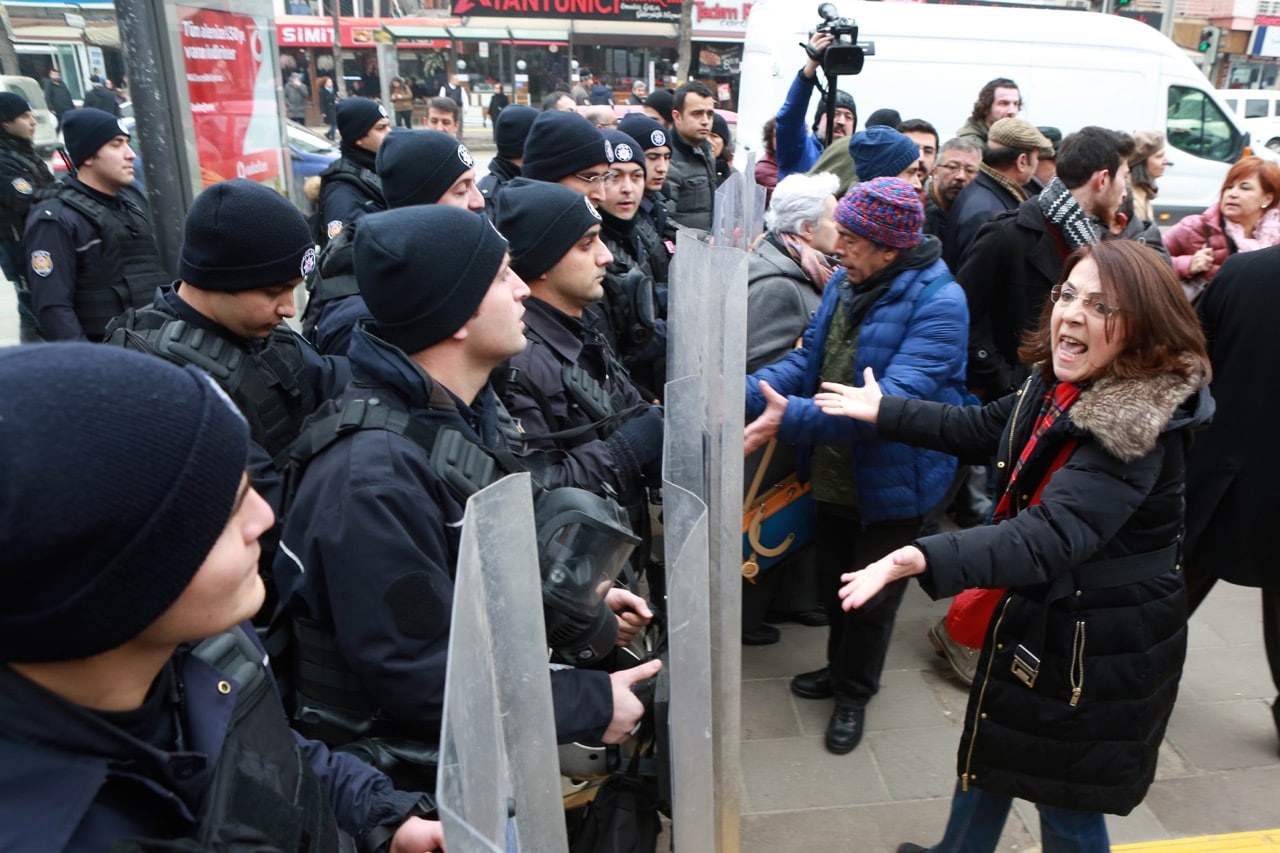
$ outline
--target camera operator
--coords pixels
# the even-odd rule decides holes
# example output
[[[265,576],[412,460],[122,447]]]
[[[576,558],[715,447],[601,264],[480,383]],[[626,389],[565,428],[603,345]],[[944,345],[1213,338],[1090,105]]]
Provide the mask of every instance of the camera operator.
[[[805,126],[805,112],[816,85],[816,75],[826,51],[836,40],[832,33],[819,31],[811,35],[806,50],[806,60],[791,87],[784,103],[776,115],[776,158],[780,180],[792,173],[809,171],[826,147],[826,98],[820,98],[811,129]],[[852,94],[838,90],[835,115],[832,125],[832,138],[845,138],[853,133],[856,125],[856,108]]]

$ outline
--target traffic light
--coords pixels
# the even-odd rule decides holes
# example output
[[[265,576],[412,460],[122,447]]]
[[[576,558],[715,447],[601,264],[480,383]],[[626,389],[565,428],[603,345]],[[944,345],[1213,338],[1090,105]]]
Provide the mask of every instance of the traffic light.
[[[1122,9],[1127,7],[1131,5],[1131,0],[1115,0],[1115,7],[1118,9]]]
[[[1204,61],[1211,65],[1216,59],[1219,47],[1219,43],[1221,35],[1221,30],[1215,26],[1211,26],[1201,29],[1199,38],[1198,49],[1204,56]]]

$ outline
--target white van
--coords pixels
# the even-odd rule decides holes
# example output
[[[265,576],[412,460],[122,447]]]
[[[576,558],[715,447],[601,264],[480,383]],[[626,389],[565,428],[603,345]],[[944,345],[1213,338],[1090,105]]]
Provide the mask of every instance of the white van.
[[[1251,145],[1255,149],[1265,148],[1280,155],[1280,90],[1229,89],[1217,91],[1219,97],[1241,122],[1251,137]]]
[[[1215,199],[1230,164],[1240,157],[1248,137],[1183,51],[1150,26],[1122,17],[1079,11],[835,0],[840,15],[854,19],[860,28],[858,40],[876,45],[860,75],[840,77],[838,86],[854,95],[861,121],[877,108],[895,108],[904,119],[922,118],[934,124],[944,142],[967,120],[980,88],[995,77],[1006,77],[1018,82],[1024,103],[1021,116],[1038,125],[1056,126],[1066,134],[1090,124],[1128,131],[1158,129],[1166,133],[1172,166],[1162,179],[1155,207],[1162,223],[1203,209]],[[738,148],[760,151],[760,127],[780,107],[804,57],[801,45],[819,20],[815,5],[794,0],[763,0],[752,7],[744,46],[739,101]],[[820,96],[816,92],[806,116],[810,118]]]
[[[13,92],[25,98],[30,105],[33,116],[36,120],[36,129],[34,144],[36,151],[43,157],[49,157],[59,147],[55,118],[48,108],[39,82],[32,77],[0,75],[0,91]]]

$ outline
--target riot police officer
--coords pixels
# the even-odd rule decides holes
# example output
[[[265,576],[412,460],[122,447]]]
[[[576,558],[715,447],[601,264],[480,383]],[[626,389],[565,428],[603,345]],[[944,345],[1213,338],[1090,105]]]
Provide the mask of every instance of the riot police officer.
[[[29,104],[20,94],[0,91],[0,155],[0,268],[16,288],[21,340],[27,342],[40,340],[38,326],[26,282],[26,266],[21,243],[26,217],[39,191],[51,185],[55,179],[32,145],[37,125]]]
[[[511,424],[489,382],[490,371],[526,346],[520,323],[529,290],[508,264],[507,243],[484,217],[443,205],[403,207],[365,217],[355,235],[356,270],[361,292],[375,321],[358,326],[348,351],[355,377],[334,407],[331,430],[324,418],[303,435],[315,452],[305,466],[285,526],[274,573],[285,611],[292,619],[300,643],[295,720],[328,742],[366,751],[405,778],[435,778],[430,746],[438,743],[464,491],[509,456]],[[552,675],[558,738],[562,741],[624,741],[644,711],[629,685],[657,672],[656,662],[616,675],[574,669]]]
[[[273,523],[270,509],[245,478],[248,432],[243,419],[202,372],[121,350],[72,343],[10,349],[0,354],[0,468],[15,499],[0,502],[0,762],[0,848],[8,850],[313,850],[434,849],[442,843],[440,824],[409,816],[434,810],[429,797],[396,791],[387,778],[364,763],[290,732],[261,647],[244,623],[263,601],[262,583],[254,569],[260,535]]]
[[[159,258],[143,195],[133,188],[135,155],[130,146],[130,135],[118,119],[102,111],[87,108],[68,112],[63,118],[64,145],[77,174],[64,178],[56,195],[37,204],[28,217],[23,240],[27,279],[40,328],[45,339],[101,341],[110,321],[130,307],[142,307],[151,301],[156,288],[172,279]]]
[[[319,213],[322,230],[318,236],[322,245],[341,231],[345,223],[355,220],[368,213],[387,209],[375,165],[375,158],[381,144],[391,127],[390,119],[383,105],[367,98],[357,97],[339,101],[336,111],[341,157],[333,162],[320,176]]]

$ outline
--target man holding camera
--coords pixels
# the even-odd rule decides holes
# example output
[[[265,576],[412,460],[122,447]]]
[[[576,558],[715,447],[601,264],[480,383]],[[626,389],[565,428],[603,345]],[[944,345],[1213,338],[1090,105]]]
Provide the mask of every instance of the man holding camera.
[[[805,126],[805,112],[816,85],[816,74],[826,50],[834,41],[834,36],[825,32],[814,32],[806,49],[806,59],[776,117],[776,154],[780,180],[792,173],[809,171],[826,147],[827,118],[825,98],[820,99],[811,130]],[[836,111],[832,124],[832,139],[847,137],[852,134],[856,125],[856,107],[852,95],[844,91],[837,91]]]

